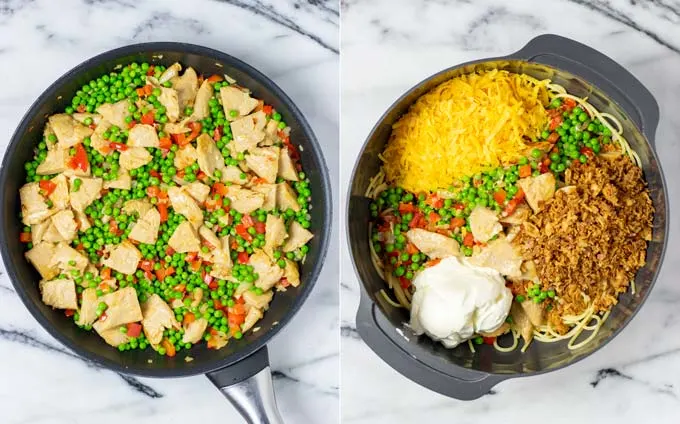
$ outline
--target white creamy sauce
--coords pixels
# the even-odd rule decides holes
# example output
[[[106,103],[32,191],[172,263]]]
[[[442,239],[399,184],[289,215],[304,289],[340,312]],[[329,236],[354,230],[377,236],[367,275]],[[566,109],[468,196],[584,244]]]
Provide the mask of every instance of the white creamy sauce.
[[[411,326],[417,334],[426,334],[433,339],[439,341],[447,348],[452,348],[479,332],[492,332],[498,329],[505,321],[510,309],[513,297],[511,291],[505,285],[505,281],[499,272],[493,269],[474,266],[455,257],[446,257],[439,263],[420,272],[413,281],[416,290],[413,296],[411,312]]]

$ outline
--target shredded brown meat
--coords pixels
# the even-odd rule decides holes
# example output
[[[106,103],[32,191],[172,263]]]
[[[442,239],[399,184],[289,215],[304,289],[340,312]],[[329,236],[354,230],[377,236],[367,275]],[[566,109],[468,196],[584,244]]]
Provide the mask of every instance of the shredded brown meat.
[[[592,301],[597,312],[604,312],[616,304],[618,294],[625,292],[638,269],[645,264],[646,242],[651,239],[651,227],[654,210],[640,169],[625,155],[608,153],[589,160],[587,164],[574,164],[565,173],[566,188],[557,191],[553,199],[549,200],[542,211],[529,219],[516,239],[524,258],[535,260],[538,274],[544,289],[555,289],[559,299],[548,313],[548,319],[552,327],[562,334],[569,330],[562,320],[563,315],[578,315],[588,307],[583,294]]]

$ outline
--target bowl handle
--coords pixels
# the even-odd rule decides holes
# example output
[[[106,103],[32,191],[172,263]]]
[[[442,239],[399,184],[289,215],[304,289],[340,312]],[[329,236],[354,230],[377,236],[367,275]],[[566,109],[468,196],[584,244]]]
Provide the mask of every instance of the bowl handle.
[[[621,107],[625,110],[645,136],[653,148],[655,148],[655,135],[659,119],[659,106],[651,93],[639,80],[623,67],[607,56],[590,47],[570,39],[552,34],[544,34],[533,39],[521,49],[508,57],[546,64],[573,73],[602,90]]]
[[[274,395],[272,380],[269,364],[268,351],[266,345],[258,351],[232,365],[206,374],[208,378],[234,406],[245,419],[248,424],[283,424],[283,420],[280,416]]]
[[[357,331],[365,343],[383,360],[394,369],[409,379],[429,389],[444,395],[461,400],[473,400],[488,394],[492,387],[505,379],[502,377],[457,367],[447,367],[446,372],[437,369],[425,363],[408,351],[409,340],[384,317],[382,313],[364,292],[362,287],[360,304],[357,314],[356,321]]]

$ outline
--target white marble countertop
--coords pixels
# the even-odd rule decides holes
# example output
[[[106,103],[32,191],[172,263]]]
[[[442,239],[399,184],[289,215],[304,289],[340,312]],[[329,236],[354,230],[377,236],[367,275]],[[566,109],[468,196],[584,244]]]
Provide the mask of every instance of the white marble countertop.
[[[669,184],[671,211],[678,207],[680,196],[680,121],[677,116],[680,109],[680,3],[676,1],[594,1],[574,0],[509,2],[497,0],[466,1],[404,0],[343,0],[341,80],[342,107],[341,206],[343,213],[347,182],[359,149],[377,119],[398,96],[424,78],[440,70],[465,61],[515,52],[536,35],[548,32],[563,35],[585,43],[606,54],[634,73],[654,94],[661,108],[661,120],[657,134],[658,152]],[[495,387],[492,394],[468,403],[440,396],[406,379],[383,362],[357,337],[354,321],[360,289],[347,253],[342,227],[341,283],[342,353],[341,392],[343,422],[362,424],[433,422],[476,423],[498,422],[509,423],[629,423],[644,420],[660,423],[677,423],[680,406],[680,290],[677,277],[680,273],[680,243],[677,236],[680,220],[671,220],[671,236],[663,271],[645,307],[616,339],[589,358],[563,370],[536,377],[507,381]]]
[[[180,41],[203,45],[227,52],[249,63],[273,79],[296,103],[307,117],[323,147],[337,193],[339,9],[336,0],[281,2],[277,0],[170,1],[94,0],[0,0],[0,80],[5,81],[0,97],[0,148],[3,152],[17,124],[29,106],[46,87],[69,69],[91,56],[122,45],[150,41]],[[3,424],[34,423],[48,424],[115,423],[243,422],[239,415],[205,377],[160,380],[124,377],[112,372],[91,367],[68,351],[42,329],[23,306],[2,269],[0,281],[0,420]],[[278,402],[286,423],[337,423],[339,364],[337,291],[338,257],[337,229],[326,265],[314,291],[294,320],[270,343],[270,353]]]

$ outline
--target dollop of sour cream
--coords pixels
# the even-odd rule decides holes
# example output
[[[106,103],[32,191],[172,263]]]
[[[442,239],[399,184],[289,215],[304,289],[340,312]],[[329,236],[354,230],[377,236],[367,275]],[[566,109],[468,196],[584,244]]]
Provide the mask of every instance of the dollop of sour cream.
[[[505,285],[505,281],[499,272],[494,269],[474,266],[456,257],[446,257],[437,264],[421,271],[414,280],[415,291],[412,301],[410,325],[417,334],[426,334],[433,339],[441,342],[446,348],[452,348],[472,337],[474,333],[495,331],[505,322],[511,306],[513,297],[511,291]]]

